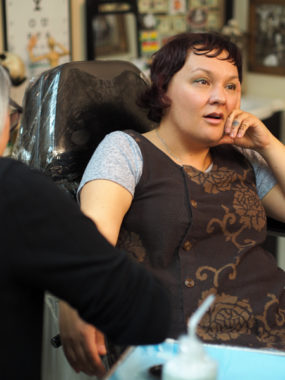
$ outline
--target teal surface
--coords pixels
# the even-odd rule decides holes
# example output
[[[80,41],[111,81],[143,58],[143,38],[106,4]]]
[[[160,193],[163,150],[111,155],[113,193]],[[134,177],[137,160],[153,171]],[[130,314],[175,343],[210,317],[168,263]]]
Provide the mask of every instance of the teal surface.
[[[258,350],[234,347],[211,345],[204,345],[206,352],[218,362],[218,380],[285,380],[285,353],[273,350]],[[131,348],[120,361],[105,378],[105,380],[153,380],[156,378],[148,373],[149,367],[158,364],[163,364],[170,358],[177,354],[178,350],[177,342],[167,342],[158,345],[140,346],[135,348]]]

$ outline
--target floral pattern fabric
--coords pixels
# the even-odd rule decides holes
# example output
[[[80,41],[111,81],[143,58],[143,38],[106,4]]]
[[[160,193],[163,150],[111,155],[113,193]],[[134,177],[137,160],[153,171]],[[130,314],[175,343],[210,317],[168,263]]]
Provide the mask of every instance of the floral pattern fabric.
[[[285,349],[285,273],[277,267],[274,257],[260,246],[266,238],[266,217],[264,209],[256,191],[254,171],[245,157],[231,146],[221,146],[212,149],[213,166],[210,172],[204,173],[190,166],[180,167],[143,137],[134,132],[129,132],[139,144],[142,152],[144,165],[142,177],[137,187],[132,205],[124,220],[120,238],[120,247],[125,249],[137,260],[159,276],[169,289],[173,305],[173,327],[170,336],[177,337],[186,331],[187,320],[196,309],[210,293],[215,294],[215,302],[199,325],[198,334],[204,342],[217,343],[255,347],[271,347]]]

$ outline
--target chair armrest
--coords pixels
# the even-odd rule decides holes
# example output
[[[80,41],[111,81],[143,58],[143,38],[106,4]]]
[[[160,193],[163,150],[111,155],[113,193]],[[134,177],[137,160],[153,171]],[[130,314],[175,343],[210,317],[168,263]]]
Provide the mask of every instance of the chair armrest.
[[[277,221],[277,220],[267,217],[267,225],[268,235],[278,236],[285,237],[285,223]]]

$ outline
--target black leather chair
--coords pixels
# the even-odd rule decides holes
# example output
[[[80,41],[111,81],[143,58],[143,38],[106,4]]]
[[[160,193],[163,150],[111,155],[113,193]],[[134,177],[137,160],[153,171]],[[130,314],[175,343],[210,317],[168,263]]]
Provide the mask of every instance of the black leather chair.
[[[45,72],[31,82],[25,93],[23,105],[24,111],[16,143],[11,155],[32,167],[40,169],[62,187],[74,196],[85,167],[95,148],[107,133],[116,130],[133,129],[139,132],[145,132],[151,128],[151,123],[148,119],[144,110],[137,105],[136,101],[138,94],[148,86],[148,81],[141,71],[129,61],[87,61],[67,63]]]

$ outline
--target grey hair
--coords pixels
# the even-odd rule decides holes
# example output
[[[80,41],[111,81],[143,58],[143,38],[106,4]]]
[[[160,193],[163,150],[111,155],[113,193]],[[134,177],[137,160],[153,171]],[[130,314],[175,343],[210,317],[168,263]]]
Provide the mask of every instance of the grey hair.
[[[9,76],[6,69],[4,69],[0,64],[0,132],[1,134],[4,127],[6,118],[8,112],[9,100],[10,88],[11,84]]]

